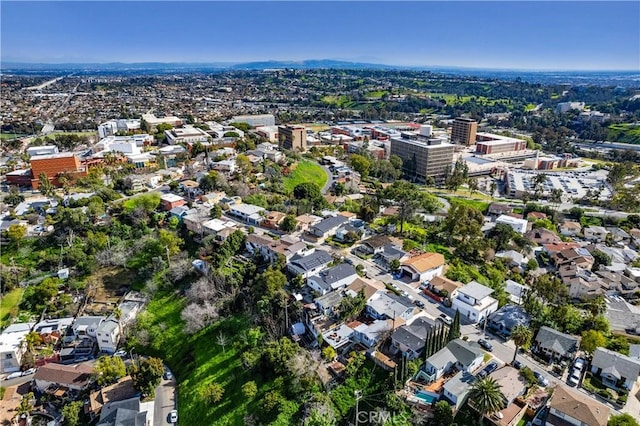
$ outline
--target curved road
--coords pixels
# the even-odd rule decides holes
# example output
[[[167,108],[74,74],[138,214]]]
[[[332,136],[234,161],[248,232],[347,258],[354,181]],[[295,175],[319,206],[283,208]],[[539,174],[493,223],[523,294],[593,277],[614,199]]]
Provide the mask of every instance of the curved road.
[[[326,194],[328,191],[332,186],[334,179],[333,180],[333,175],[329,168],[323,165],[320,165],[325,172],[327,176],[327,181],[321,190],[322,194]]]

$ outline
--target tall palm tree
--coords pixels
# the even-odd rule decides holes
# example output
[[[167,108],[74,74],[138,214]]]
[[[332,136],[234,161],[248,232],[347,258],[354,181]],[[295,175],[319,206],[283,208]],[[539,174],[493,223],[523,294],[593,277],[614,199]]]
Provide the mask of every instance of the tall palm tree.
[[[513,339],[515,346],[516,346],[512,363],[516,360],[516,358],[519,348],[524,347],[526,348],[531,342],[533,335],[531,329],[521,324],[516,326],[513,330],[511,334],[511,338]]]
[[[505,397],[501,390],[501,386],[492,377],[487,377],[476,380],[471,387],[468,397],[473,408],[481,414],[480,423],[483,417],[499,411],[505,406],[504,401]]]

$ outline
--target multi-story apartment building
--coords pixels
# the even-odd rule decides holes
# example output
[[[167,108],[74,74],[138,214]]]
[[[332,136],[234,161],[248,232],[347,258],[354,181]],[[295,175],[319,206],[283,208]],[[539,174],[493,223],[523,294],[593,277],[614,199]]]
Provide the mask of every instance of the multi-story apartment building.
[[[428,177],[432,177],[438,180],[443,179],[450,170],[453,161],[454,145],[439,138],[431,138],[420,133],[410,132],[402,132],[400,137],[392,137],[390,146],[390,155],[398,155],[403,161],[403,172],[409,176],[415,177],[423,181]]]
[[[307,136],[305,127],[300,125],[286,125],[284,126],[279,126],[278,131],[280,146],[285,149],[301,151],[306,151],[307,147]]]
[[[476,153],[481,154],[493,154],[516,151],[521,151],[526,149],[527,142],[524,140],[488,133],[476,133]]]
[[[452,143],[465,145],[467,146],[474,145],[476,140],[477,122],[471,119],[459,117],[455,119],[452,125],[451,138]]]

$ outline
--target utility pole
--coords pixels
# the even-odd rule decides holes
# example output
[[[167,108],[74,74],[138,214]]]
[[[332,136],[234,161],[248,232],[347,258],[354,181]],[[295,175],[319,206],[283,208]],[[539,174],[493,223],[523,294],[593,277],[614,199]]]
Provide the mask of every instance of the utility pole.
[[[354,394],[356,398],[355,418],[355,426],[358,426],[359,418],[358,413],[359,415],[359,401],[362,397],[362,394],[360,390],[356,390],[355,389]]]

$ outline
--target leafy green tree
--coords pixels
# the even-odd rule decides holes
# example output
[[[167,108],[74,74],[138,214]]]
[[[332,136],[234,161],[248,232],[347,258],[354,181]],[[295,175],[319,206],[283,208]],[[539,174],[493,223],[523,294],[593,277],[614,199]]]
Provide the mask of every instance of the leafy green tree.
[[[449,329],[448,335],[447,342],[449,342],[456,339],[460,337],[461,333],[460,332],[460,314],[459,310],[456,309],[456,313],[455,313],[453,321]]]
[[[361,174],[362,177],[365,178],[369,175],[369,172],[371,168],[371,161],[366,157],[362,155],[356,154],[352,154],[349,159],[351,167],[356,171]]]
[[[33,352],[36,345],[38,345],[42,342],[42,338],[38,332],[33,331],[28,333],[27,333],[24,338],[25,343],[27,344],[27,348],[29,352]]]
[[[296,229],[297,225],[297,223],[296,218],[292,215],[287,215],[285,217],[280,225],[280,230],[281,230],[288,233],[292,232]]]
[[[175,255],[180,252],[180,246],[185,242],[173,232],[162,229],[159,230],[158,240],[162,246],[168,251],[170,255]]]
[[[161,359],[152,357],[135,362],[132,366],[130,373],[133,382],[134,388],[141,392],[144,398],[153,399],[155,395],[155,388],[160,384],[162,376],[164,372],[164,366]]]
[[[392,259],[389,263],[389,271],[395,274],[396,273],[400,271],[401,265],[399,259]]]
[[[473,383],[468,394],[468,398],[474,409],[478,411],[483,417],[494,413],[504,408],[504,395],[501,390],[501,386],[492,377],[487,377],[477,380]]]
[[[73,401],[75,402],[68,403],[64,405],[61,412],[64,419],[63,426],[77,426],[80,421],[80,414],[83,404],[81,401]]]
[[[334,360],[336,356],[336,352],[333,347],[329,346],[327,346],[322,350],[322,354],[323,358],[327,361],[331,361]]]
[[[250,381],[245,383],[242,387],[242,392],[244,397],[250,400],[252,400],[257,394],[258,390],[255,381]]]
[[[34,408],[32,401],[34,401],[35,397],[33,392],[28,392],[30,393],[24,394],[17,408],[16,407],[16,411],[19,416],[23,414],[29,414]]]
[[[533,334],[530,328],[524,325],[520,324],[515,327],[511,333],[511,337],[516,347],[514,352],[514,356],[512,362],[515,362],[519,348],[526,348],[530,345],[533,335]]]
[[[440,205],[436,198],[430,194],[421,191],[415,184],[402,180],[397,180],[392,184],[380,192],[381,198],[388,204],[389,200],[399,207],[400,231],[402,233],[404,229],[404,223],[412,218],[418,209],[421,208],[427,212],[434,212]]]
[[[3,202],[11,206],[15,206],[24,201],[25,200],[24,196],[20,193],[18,188],[14,186],[12,186],[8,195],[4,197]]]
[[[47,176],[43,171],[38,177],[38,189],[43,196],[50,197],[55,195],[55,188]]]
[[[271,299],[277,294],[282,291],[287,283],[287,279],[285,275],[279,270],[273,268],[269,268],[259,276],[257,281],[260,294],[269,299]]]
[[[454,418],[451,406],[447,401],[441,400],[436,403],[434,407],[434,416],[432,420],[432,426],[451,426],[454,422]]]
[[[210,216],[213,218],[221,218],[222,214],[222,210],[220,206],[216,204],[210,210]]]
[[[500,251],[507,249],[511,240],[515,236],[515,232],[511,226],[499,222],[496,226],[489,231],[488,237],[495,242],[495,250]]]
[[[126,367],[121,357],[102,356],[97,361],[94,367],[95,373],[97,377],[97,381],[100,386],[108,385],[116,382],[117,380],[126,375]]]
[[[15,243],[19,249],[20,242],[24,237],[26,233],[26,227],[18,224],[14,224],[9,226],[6,232],[11,241]]]
[[[224,394],[224,389],[222,385],[216,382],[212,382],[205,387],[202,392],[201,396],[207,403],[211,404],[215,404],[219,402],[223,398]]]
[[[45,278],[41,283],[34,287],[34,291],[32,297],[33,303],[37,306],[41,306],[49,302],[57,295],[59,290],[58,285],[57,279],[49,278]]]
[[[564,299],[567,295],[567,290],[565,285],[557,278],[549,274],[544,274],[536,278],[533,284],[533,291],[545,301],[548,303],[554,302],[558,299]]]
[[[293,196],[297,199],[314,199],[322,196],[320,189],[317,184],[310,182],[305,182],[299,184],[295,186],[293,192]]]
[[[610,256],[600,250],[596,249],[591,251],[591,255],[592,255],[594,259],[594,263],[592,267],[592,271],[598,271],[601,265],[610,266],[612,261]]]
[[[599,347],[603,347],[606,345],[607,341],[605,337],[601,332],[593,330],[587,330],[582,333],[582,338],[580,344],[580,348],[587,353],[591,354]]]
[[[610,336],[606,345],[606,348],[625,355],[629,355],[630,345],[629,341],[626,337],[619,335],[614,335]]]
[[[483,247],[484,243],[482,229],[484,222],[484,218],[481,212],[473,207],[460,203],[452,203],[443,225],[444,234],[446,235],[450,245],[455,245],[456,251],[462,259],[475,259],[478,255],[478,251]]]
[[[623,414],[611,416],[608,421],[607,426],[640,426],[638,422],[634,417],[627,413],[623,413]]]

